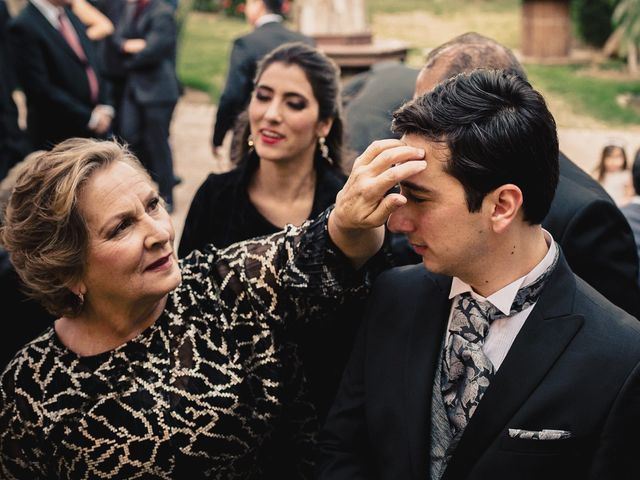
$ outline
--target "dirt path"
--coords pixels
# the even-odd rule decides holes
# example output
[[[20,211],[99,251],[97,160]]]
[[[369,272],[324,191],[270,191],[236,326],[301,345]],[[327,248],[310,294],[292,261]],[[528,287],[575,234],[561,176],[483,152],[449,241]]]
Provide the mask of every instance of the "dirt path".
[[[227,158],[215,160],[211,154],[210,144],[215,106],[211,104],[206,94],[188,90],[179,102],[174,115],[171,131],[171,137],[176,172],[184,181],[174,190],[175,206],[173,217],[176,228],[176,239],[179,240],[187,212],[192,198],[199,186],[209,173],[225,171],[231,167]],[[601,149],[611,137],[626,142],[628,155],[632,155],[640,146],[640,129],[617,130],[591,127],[591,123],[587,121],[588,128],[559,128],[560,148],[581,167],[589,171],[597,164]],[[578,118],[572,119],[570,123],[564,123],[568,117],[564,115],[556,115],[560,124],[583,125]],[[550,101],[550,109],[555,113],[554,108],[562,108]]]

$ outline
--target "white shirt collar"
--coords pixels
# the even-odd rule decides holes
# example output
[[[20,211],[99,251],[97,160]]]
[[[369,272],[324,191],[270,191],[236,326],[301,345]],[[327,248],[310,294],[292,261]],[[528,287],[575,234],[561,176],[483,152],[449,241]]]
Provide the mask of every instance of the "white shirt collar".
[[[283,17],[281,15],[275,14],[269,13],[271,14],[266,14],[260,17],[255,23],[255,28],[257,28],[263,25],[268,23],[279,22],[279,23],[283,21]]]
[[[486,298],[474,292],[470,285],[456,277],[453,277],[449,299],[466,292],[470,292],[474,298],[480,301],[488,301],[506,315],[510,314],[511,307],[519,289],[524,286],[531,284],[541,276],[552,263],[558,248],[549,232],[543,229],[544,238],[549,248],[544,258],[528,273],[502,288]]]
[[[64,12],[63,8],[52,5],[49,1],[45,0],[30,0],[33,5],[38,9],[54,28],[59,29],[59,15]]]

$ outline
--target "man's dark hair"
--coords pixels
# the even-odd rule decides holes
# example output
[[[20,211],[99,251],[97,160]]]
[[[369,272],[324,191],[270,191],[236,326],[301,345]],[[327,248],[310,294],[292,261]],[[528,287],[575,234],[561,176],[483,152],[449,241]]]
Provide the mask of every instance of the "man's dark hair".
[[[527,81],[527,76],[524,69],[511,50],[492,39],[474,32],[468,32],[458,36],[430,51],[426,56],[424,69],[429,69],[442,60],[448,62],[446,71],[442,74],[442,80],[449,78],[461,73],[468,72],[477,68],[500,69],[517,75]]]
[[[283,1],[281,0],[262,0],[266,8],[270,13],[282,15],[282,9]]]
[[[635,156],[631,171],[632,171],[632,178],[634,190],[636,195],[640,195],[640,147],[636,152]]]
[[[482,69],[456,76],[443,82],[430,92],[409,102],[394,113],[393,129],[398,133],[420,135],[433,142],[444,143],[451,153],[444,170],[458,180],[464,187],[469,212],[479,211],[484,197],[499,186],[510,183],[517,185],[523,191],[523,207],[524,219],[531,224],[539,224],[547,214],[558,182],[558,143],[555,122],[542,96],[520,77],[500,70],[486,70]]]

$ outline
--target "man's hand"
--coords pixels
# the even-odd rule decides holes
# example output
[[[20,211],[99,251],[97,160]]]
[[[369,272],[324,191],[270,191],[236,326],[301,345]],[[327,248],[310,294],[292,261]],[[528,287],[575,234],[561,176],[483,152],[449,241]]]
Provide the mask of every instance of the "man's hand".
[[[105,134],[109,129],[111,124],[112,118],[112,113],[111,109],[106,108],[101,105],[97,105],[92,112],[91,128],[96,134],[101,135]]]
[[[336,205],[329,218],[328,228],[331,238],[341,251],[350,258],[356,267],[360,266],[381,248],[384,237],[384,225],[390,214],[406,202],[406,198],[398,193],[386,193],[395,185],[401,181],[418,173],[426,168],[425,154],[424,150],[408,146],[399,140],[379,140],[371,144],[363,154],[355,160],[350,177],[336,198]]]
[[[124,53],[133,54],[139,53],[141,51],[146,47],[146,40],[142,39],[127,39],[122,45],[122,50]]]

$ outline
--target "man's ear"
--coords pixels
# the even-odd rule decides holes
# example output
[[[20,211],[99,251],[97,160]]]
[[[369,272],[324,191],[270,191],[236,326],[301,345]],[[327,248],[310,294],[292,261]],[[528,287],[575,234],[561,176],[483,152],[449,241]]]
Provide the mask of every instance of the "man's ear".
[[[523,198],[523,194],[519,187],[513,184],[504,184],[492,191],[485,197],[485,201],[490,202],[489,207],[491,211],[490,219],[493,231],[496,233],[500,233],[507,229],[518,216],[522,210]]]

